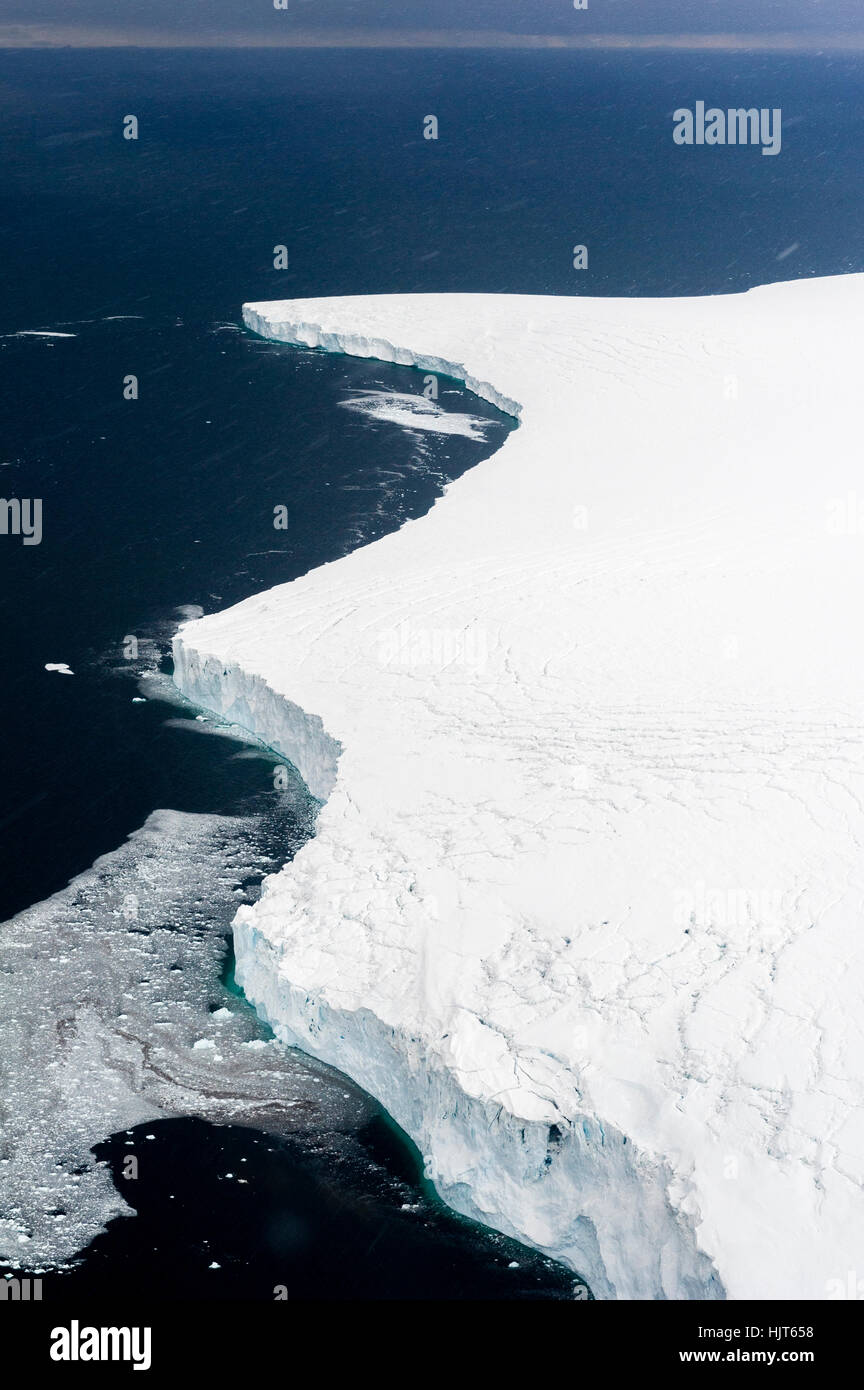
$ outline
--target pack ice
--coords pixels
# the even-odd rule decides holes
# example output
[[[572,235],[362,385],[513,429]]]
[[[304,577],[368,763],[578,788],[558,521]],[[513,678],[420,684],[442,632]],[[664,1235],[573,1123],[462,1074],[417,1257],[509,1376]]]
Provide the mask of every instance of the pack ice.
[[[195,1115],[217,1124],[240,1124],[281,1134],[333,1127],[357,1128],[369,1117],[368,1099],[337,1078],[266,1037],[259,1019],[220,982],[225,933],[246,875],[255,873],[271,836],[270,813],[237,817],[158,811],[118,849],[103,857],[60,892],[14,917],[0,929],[0,1268],[59,1268],[73,1261],[113,1218],[132,1213],[105,1163],[95,1161],[93,1146],[127,1127],[179,1115]],[[290,854],[290,827],[304,807],[297,788],[285,791],[285,813],[274,813]]]
[[[864,309],[862,275],[769,285],[742,295],[661,301],[473,295],[398,295],[247,304],[245,324],[268,338],[448,373],[522,420],[500,451],[452,485],[424,518],[307,576],[183,627],[175,643],[176,679],[189,698],[252,730],[292,761],[323,805],[314,837],[235,920],[239,981],[278,1036],[337,1066],[378,1097],[418,1144],[437,1189],[452,1206],[571,1264],[602,1298],[835,1297],[864,1248],[864,1146],[861,913],[864,884],[864,660],[859,632],[864,556],[864,498],[857,498],[860,446],[858,328]]]

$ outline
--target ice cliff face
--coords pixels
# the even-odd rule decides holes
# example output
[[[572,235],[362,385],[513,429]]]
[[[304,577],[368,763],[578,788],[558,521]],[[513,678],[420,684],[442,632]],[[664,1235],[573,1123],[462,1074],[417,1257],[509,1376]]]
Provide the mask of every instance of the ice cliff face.
[[[376,1095],[420,1146],[435,1184],[453,1206],[571,1263],[603,1298],[826,1297],[846,1277],[864,1238],[860,914],[864,828],[864,661],[855,638],[864,558],[864,503],[856,500],[858,388],[854,328],[864,304],[864,277],[842,277],[705,300],[627,301],[505,296],[390,296],[246,305],[246,324],[266,336],[453,374],[524,421],[496,455],[452,485],[426,518],[309,576],[182,628],[175,643],[176,681],[190,698],[249,728],[293,761],[323,804],[316,836],[235,921],[238,979],[279,1036],[340,1067]]]

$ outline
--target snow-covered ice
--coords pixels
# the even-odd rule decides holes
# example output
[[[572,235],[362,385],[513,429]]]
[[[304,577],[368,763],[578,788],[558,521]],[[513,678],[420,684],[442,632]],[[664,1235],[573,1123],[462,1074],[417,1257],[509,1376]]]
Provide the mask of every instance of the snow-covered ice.
[[[571,1263],[603,1298],[829,1298],[864,1249],[864,1058],[860,924],[864,874],[864,658],[858,630],[864,561],[864,494],[859,498],[861,275],[766,286],[743,295],[699,299],[627,300],[476,295],[378,296],[246,305],[246,325],[276,340],[405,363],[457,378],[522,421],[496,454],[452,484],[427,516],[327,567],[182,628],[175,642],[176,679],[187,696],[248,728],[290,758],[323,804],[315,836],[234,923],[240,983],[279,1036],[336,1065],[377,1096],[419,1145],[438,1190],[453,1206]]]

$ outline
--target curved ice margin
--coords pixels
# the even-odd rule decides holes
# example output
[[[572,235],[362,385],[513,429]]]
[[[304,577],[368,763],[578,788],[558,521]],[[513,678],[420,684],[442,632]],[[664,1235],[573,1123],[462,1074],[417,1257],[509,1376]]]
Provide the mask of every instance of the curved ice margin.
[[[508,415],[519,418],[522,409],[521,404],[503,395],[490,384],[474,378],[462,364],[450,362],[435,356],[418,354],[382,339],[366,337],[358,334],[325,332],[321,326],[300,321],[294,322],[273,323],[262,318],[251,304],[242,307],[245,325],[260,336],[293,345],[320,349],[333,353],[363,358],[370,358],[416,368],[426,372],[449,377],[463,383],[467,389]]]
[[[292,985],[269,940],[255,925],[254,914],[241,912],[234,924],[237,983],[280,1039],[338,1068],[375,1096],[423,1153],[427,1175],[444,1201],[458,1212],[524,1242],[565,1263],[586,1280],[596,1298],[724,1299],[724,1287],[710,1259],[698,1247],[692,1221],[669,1204],[670,1171],[639,1153],[626,1136],[573,1108],[565,1117],[548,1094],[557,1123],[531,1121],[510,1112],[499,1100],[468,1096],[449,1067],[427,1054],[418,1039],[388,1026],[369,1009],[340,1010]],[[260,677],[188,647],[179,633],[174,642],[175,683],[192,702],[244,726],[295,765],[314,796],[324,802],[335,785],[341,745],[325,731],[322,720],[273,691]],[[522,406],[468,373],[462,365],[356,333],[327,332],[312,322],[267,322],[249,305],[242,308],[245,325],[261,336],[284,343],[395,363],[454,378],[507,414],[519,417]]]

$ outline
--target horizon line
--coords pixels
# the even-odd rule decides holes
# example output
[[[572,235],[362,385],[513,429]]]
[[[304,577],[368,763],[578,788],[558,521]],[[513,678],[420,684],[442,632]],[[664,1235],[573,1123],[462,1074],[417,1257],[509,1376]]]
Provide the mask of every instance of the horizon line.
[[[421,48],[561,50],[586,51],[653,51],[864,52],[864,33],[822,34],[811,32],[687,34],[518,34],[502,31],[388,30],[299,30],[271,33],[238,31],[215,34],[184,33],[146,29],[121,30],[103,27],[26,24],[0,24],[0,49],[136,48],[181,49],[350,49],[398,49]]]

